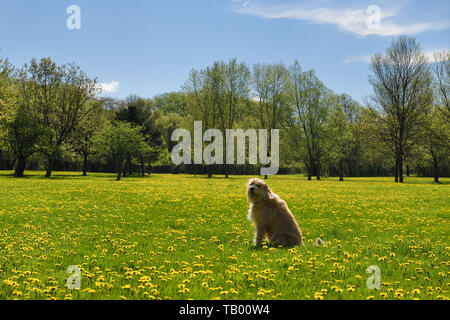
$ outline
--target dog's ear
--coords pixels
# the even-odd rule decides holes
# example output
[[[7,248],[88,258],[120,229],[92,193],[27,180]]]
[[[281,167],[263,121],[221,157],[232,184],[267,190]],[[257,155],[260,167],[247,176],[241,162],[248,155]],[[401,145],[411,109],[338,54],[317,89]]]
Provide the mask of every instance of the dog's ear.
[[[264,193],[264,200],[268,200],[272,197],[273,193],[272,191],[266,183],[264,183],[262,187],[263,187]]]

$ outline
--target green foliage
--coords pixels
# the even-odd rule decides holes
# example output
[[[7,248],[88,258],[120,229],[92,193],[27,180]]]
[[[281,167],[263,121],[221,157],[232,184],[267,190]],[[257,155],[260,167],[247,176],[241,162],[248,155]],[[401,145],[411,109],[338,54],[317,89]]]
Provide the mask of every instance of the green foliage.
[[[77,66],[73,64],[59,66],[49,58],[43,58],[39,62],[34,59],[22,69],[20,81],[24,92],[25,104],[35,112],[37,125],[46,129],[39,141],[39,150],[47,158],[47,177],[50,177],[54,161],[61,158],[70,143],[77,128],[84,125],[80,124],[92,116],[88,102],[98,93],[98,87],[95,79],[91,79]]]
[[[98,133],[98,134],[94,139],[95,150],[97,150],[98,154],[112,159],[116,162],[119,181],[120,179],[124,164],[127,159],[138,156],[145,144],[145,139],[142,133],[144,127],[138,126],[134,126],[127,122],[118,121],[113,124],[108,125]]]
[[[146,165],[170,165],[170,153],[176,142],[171,141],[172,132],[179,127],[192,131],[194,121],[202,121],[204,130],[214,128],[224,131],[228,129],[280,129],[280,164],[305,172],[309,176],[347,175],[390,174],[404,167],[404,161],[418,170],[433,158],[438,159],[440,163],[448,163],[445,152],[432,152],[439,157],[431,155],[431,146],[436,146],[436,136],[443,136],[435,120],[430,122],[429,115],[433,103],[447,121],[439,126],[448,126],[449,68],[450,55],[447,51],[437,54],[432,64],[428,63],[416,39],[401,36],[383,54],[375,55],[372,61],[370,82],[374,89],[373,99],[363,107],[346,94],[336,95],[322,83],[313,70],[303,71],[297,60],[290,67],[280,63],[248,65],[234,58],[227,61],[217,61],[204,68],[191,71],[181,91],[162,94],[150,99],[132,95],[123,100],[97,97],[98,87],[95,79],[91,79],[78,67],[72,64],[59,66],[48,58],[38,61],[34,59],[19,72],[6,61],[0,60],[0,118],[3,123],[0,130],[3,151],[26,150],[14,154],[32,154],[38,149],[39,161],[46,160],[48,177],[54,161],[64,159],[72,163],[82,156],[86,172],[88,156],[94,155],[93,138],[108,123],[123,121],[140,128],[144,141],[136,155],[126,157],[125,171],[139,165],[144,175]],[[101,164],[104,169],[111,170],[111,162]],[[216,168],[207,165],[210,176]],[[437,134],[428,135],[427,130]]]

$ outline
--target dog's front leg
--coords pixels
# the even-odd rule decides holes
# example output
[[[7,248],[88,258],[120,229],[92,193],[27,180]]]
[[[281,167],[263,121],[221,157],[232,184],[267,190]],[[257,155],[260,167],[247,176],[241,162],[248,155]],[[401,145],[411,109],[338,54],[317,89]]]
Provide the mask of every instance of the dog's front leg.
[[[262,241],[264,237],[265,233],[265,228],[258,226],[256,226],[254,241],[254,245],[256,246],[260,246],[262,245]]]

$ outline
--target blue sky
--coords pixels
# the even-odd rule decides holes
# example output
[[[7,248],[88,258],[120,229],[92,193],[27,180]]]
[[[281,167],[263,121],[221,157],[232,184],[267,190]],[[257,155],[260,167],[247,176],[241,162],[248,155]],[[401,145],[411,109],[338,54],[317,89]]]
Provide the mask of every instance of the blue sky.
[[[14,65],[21,66],[32,58],[50,57],[60,64],[74,62],[91,76],[106,84],[107,95],[122,98],[130,94],[136,94],[147,97],[166,92],[179,90],[192,68],[203,68],[217,60],[227,60],[234,57],[251,65],[260,62],[283,62],[289,65],[298,59],[304,70],[314,69],[326,86],[338,93],[346,92],[359,101],[372,92],[368,81],[369,69],[368,58],[375,53],[384,52],[394,38],[403,33],[415,36],[427,53],[450,48],[450,0],[415,1],[411,0],[395,1],[339,1],[317,0],[313,1],[185,0],[170,1],[136,0],[125,1],[87,0],[0,0],[0,56],[9,58]],[[67,9],[71,5],[77,5],[81,10],[81,30],[70,30],[66,27]],[[372,5],[379,7],[381,20],[377,28],[368,28],[367,21],[373,12],[368,13],[367,8]]]

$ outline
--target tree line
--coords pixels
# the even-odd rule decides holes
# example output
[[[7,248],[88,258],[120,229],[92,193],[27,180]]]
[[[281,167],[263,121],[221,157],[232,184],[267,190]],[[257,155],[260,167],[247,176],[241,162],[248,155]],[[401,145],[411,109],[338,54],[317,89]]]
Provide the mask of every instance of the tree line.
[[[210,178],[215,174],[254,174],[258,170],[256,165],[172,165],[169,153],[177,142],[171,140],[172,132],[179,127],[193,131],[193,121],[202,121],[204,128],[231,129],[280,129],[280,157],[281,173],[304,173],[310,181],[313,177],[337,176],[342,180],[347,176],[395,176],[395,181],[403,182],[405,173],[433,177],[437,183],[440,176],[449,176],[449,122],[450,55],[448,51],[435,54],[431,62],[415,39],[402,35],[383,53],[372,56],[369,81],[374,92],[362,105],[347,94],[337,94],[325,86],[313,70],[304,70],[296,60],[290,67],[280,63],[249,65],[234,58],[227,61],[218,61],[203,69],[191,71],[179,92],[164,93],[150,99],[132,95],[122,100],[100,96],[101,88],[96,79],[89,78],[75,63],[59,66],[48,58],[38,61],[34,59],[20,69],[13,66],[6,59],[0,60],[0,168],[13,169],[16,177],[23,177],[25,169],[45,169],[47,178],[51,176],[53,170],[81,170],[85,176],[88,171],[117,172],[117,180],[133,172],[143,175],[153,172],[161,172],[207,174]]]

